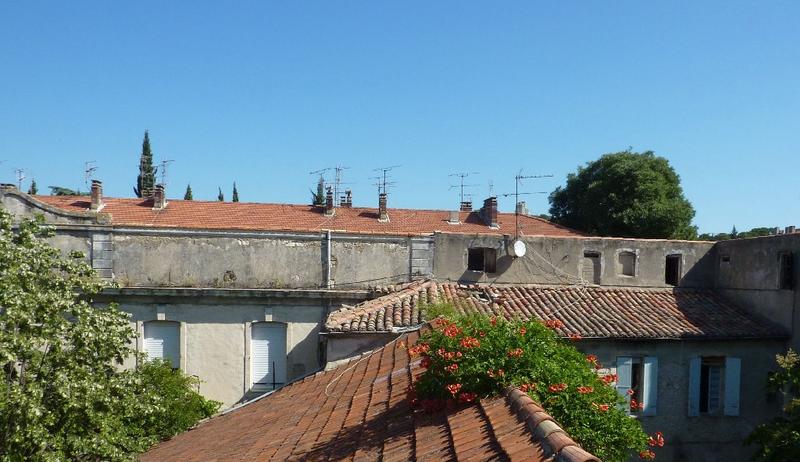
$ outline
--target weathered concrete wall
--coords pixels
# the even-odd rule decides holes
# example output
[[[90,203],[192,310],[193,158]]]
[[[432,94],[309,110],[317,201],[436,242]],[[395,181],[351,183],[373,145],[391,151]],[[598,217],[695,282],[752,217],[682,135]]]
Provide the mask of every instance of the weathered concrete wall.
[[[651,287],[669,287],[665,282],[665,256],[673,254],[682,254],[682,276],[679,285],[683,287],[709,287],[713,285],[714,270],[712,252],[713,243],[703,242],[607,238],[550,238],[538,237],[524,238],[528,250],[524,257],[514,259],[507,250],[513,239],[496,236],[437,233],[435,237],[435,251],[434,273],[437,278],[470,282],[563,284],[575,284],[583,273],[584,252],[598,252],[601,256],[601,285],[609,285]],[[497,270],[494,274],[467,270],[468,248],[487,247],[497,249]],[[631,277],[619,274],[618,257],[620,251],[633,251],[636,255],[636,275]]]
[[[401,334],[387,333],[361,334],[345,334],[331,333],[322,336],[326,351],[326,369],[331,369],[356,357],[362,354],[379,348],[398,337]]]
[[[332,238],[331,255],[333,287],[361,287],[410,281],[410,272],[411,244],[408,238],[385,238],[366,236],[343,236],[334,234]]]
[[[794,333],[792,343],[793,348],[800,349],[800,320],[797,314],[800,306],[800,234],[791,234],[717,242],[715,264],[716,274],[715,287],[723,295],[742,306],[751,307],[759,314],[779,323]],[[780,254],[788,252],[793,253],[795,278],[793,290],[779,290]]]
[[[615,373],[616,358],[622,356],[656,356],[658,360],[657,412],[655,416],[637,416],[648,433],[662,431],[667,442],[666,446],[658,450],[657,460],[681,462],[742,462],[750,460],[751,450],[742,446],[742,440],[760,423],[769,420],[778,413],[781,403],[776,399],[768,399],[765,390],[768,373],[777,368],[774,360],[775,354],[784,351],[786,343],[779,341],[681,341],[631,342],[608,340],[583,340],[575,344],[584,353],[597,355],[601,363]],[[726,356],[741,358],[740,416],[706,415],[688,418],[689,359],[694,356]]]

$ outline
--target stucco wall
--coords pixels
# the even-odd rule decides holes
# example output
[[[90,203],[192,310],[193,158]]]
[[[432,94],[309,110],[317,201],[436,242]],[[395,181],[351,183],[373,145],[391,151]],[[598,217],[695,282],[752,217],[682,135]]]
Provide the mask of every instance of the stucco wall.
[[[601,285],[655,287],[669,287],[665,282],[665,256],[672,254],[682,254],[682,277],[679,285],[685,287],[712,287],[714,273],[712,243],[703,242],[605,238],[554,238],[536,237],[524,238],[528,250],[523,258],[512,258],[507,249],[512,237],[480,235],[462,235],[437,232],[435,236],[435,254],[434,271],[436,278],[472,282],[563,284],[574,283],[582,273],[584,251],[599,252],[601,256]],[[467,270],[468,249],[473,247],[488,247],[497,249],[497,270],[494,274]],[[617,264],[619,251],[631,251],[637,254],[636,275],[631,277],[618,274]]]
[[[742,442],[758,423],[768,420],[778,413],[781,403],[776,399],[768,400],[765,389],[768,372],[776,369],[774,358],[776,353],[784,351],[786,345],[781,341],[679,341],[633,342],[606,340],[583,340],[575,344],[581,351],[597,355],[600,362],[614,373],[616,358],[620,356],[658,356],[658,376],[657,415],[647,417],[638,417],[647,432],[663,431],[667,442],[666,446],[658,451],[658,460],[665,461],[743,462],[748,460],[752,450],[742,447]],[[708,416],[688,417],[688,401],[689,359],[693,356],[729,356],[741,358],[740,416]]]
[[[322,336],[326,351],[326,369],[331,369],[367,352],[382,347],[399,336],[401,334],[387,333],[359,334],[346,334],[330,333]]]

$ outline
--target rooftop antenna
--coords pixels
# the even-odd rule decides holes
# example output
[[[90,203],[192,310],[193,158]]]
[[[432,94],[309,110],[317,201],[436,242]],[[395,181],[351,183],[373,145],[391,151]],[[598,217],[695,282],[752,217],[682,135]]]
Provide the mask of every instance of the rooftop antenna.
[[[19,168],[19,169],[14,170],[17,176],[18,186],[18,190],[22,191],[22,182],[26,177],[24,174],[24,169]]]
[[[343,170],[347,170],[351,167],[346,167],[344,166],[338,165],[332,168],[335,172],[335,176],[333,190],[335,205],[338,206],[341,204],[340,191],[340,185],[352,184],[342,181],[343,175]]]
[[[476,184],[465,184],[464,179],[470,175],[475,175],[479,172],[459,172],[457,173],[453,173],[448,176],[455,177],[459,177],[459,185],[451,185],[449,189],[460,188],[460,203],[464,203],[465,196],[464,189],[466,187],[472,187],[479,186]]]
[[[494,188],[494,184],[492,180],[489,180],[488,182],[489,192],[489,196],[492,197],[493,195]]]
[[[519,195],[524,194],[519,192],[519,187],[523,180],[528,179],[533,179],[550,178],[554,176],[552,174],[536,175],[526,175],[528,176],[522,174],[522,168],[515,177],[515,194],[514,192],[515,200],[515,217],[516,237],[518,241],[520,237],[519,214],[518,206],[519,200]],[[535,192],[538,194],[544,192]]]
[[[94,175],[94,173],[97,169],[96,162],[98,161],[87,161],[84,165],[84,179],[86,188],[89,189],[89,186]]]
[[[160,162],[161,168],[161,183],[166,189],[167,171],[167,166],[171,163],[175,161],[173,160],[163,160]]]
[[[387,186],[395,185],[395,183],[387,180],[387,173],[392,170],[401,166],[402,165],[392,165],[394,166],[383,167],[372,170],[374,171],[383,173],[379,176],[374,178],[378,180],[377,186],[379,194],[383,193],[387,193]]]

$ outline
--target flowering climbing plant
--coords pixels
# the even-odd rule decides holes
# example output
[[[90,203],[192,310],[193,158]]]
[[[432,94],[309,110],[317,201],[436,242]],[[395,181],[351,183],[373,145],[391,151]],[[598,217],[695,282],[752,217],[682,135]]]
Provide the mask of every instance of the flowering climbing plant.
[[[649,435],[644,432],[639,421],[626,414],[627,401],[612,387],[617,378],[612,374],[597,374],[602,367],[596,355],[583,355],[572,343],[581,339],[575,334],[568,340],[559,338],[552,329],[564,327],[560,320],[536,321],[508,321],[501,318],[473,315],[440,317],[431,322],[432,326],[410,350],[411,355],[419,358],[425,371],[417,378],[412,404],[425,411],[435,411],[450,406],[462,405],[501,394],[507,386],[515,386],[539,403],[583,448],[607,462],[625,461],[633,454],[647,460],[655,458],[655,449],[664,445],[664,436],[660,433]]]

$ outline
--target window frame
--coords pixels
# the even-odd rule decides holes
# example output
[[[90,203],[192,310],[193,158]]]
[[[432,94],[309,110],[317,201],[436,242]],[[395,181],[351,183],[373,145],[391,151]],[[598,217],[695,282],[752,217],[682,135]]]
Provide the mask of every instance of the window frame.
[[[480,272],[492,274],[497,272],[497,249],[490,247],[469,247],[467,255],[467,271]],[[479,259],[480,261],[480,265],[474,265]]]
[[[625,278],[637,278],[639,271],[639,267],[638,263],[639,255],[639,251],[635,249],[618,249],[616,253],[616,259],[615,264],[617,276]],[[621,257],[629,255],[632,257],[632,274],[627,274],[625,271],[625,264],[621,261]]]
[[[173,370],[182,368],[182,323],[178,321],[159,319],[154,319],[142,322],[142,351],[145,355],[145,360],[160,359],[168,360],[172,366]],[[160,358],[151,358],[148,348],[148,327],[157,325],[164,326],[174,326],[175,332],[175,343],[174,347],[169,349],[175,354],[174,360],[163,353],[167,350],[162,344],[162,354]],[[162,337],[162,342],[166,343]]]
[[[617,382],[616,387],[617,391],[625,400],[627,404],[624,410],[628,415],[635,417],[647,417],[657,415],[658,391],[658,356],[633,355],[631,356],[617,356],[616,363]],[[644,408],[631,413],[630,403],[632,398],[643,404]],[[629,390],[634,390],[634,394],[628,394]],[[634,388],[634,377],[636,384]]]
[[[582,266],[581,269],[581,277],[584,278],[586,267],[588,261],[592,262],[592,281],[586,281],[592,284],[600,285],[602,281],[602,271],[603,265],[602,256],[602,252],[588,249],[584,249],[583,254],[583,258],[581,261]],[[594,259],[597,259],[597,265],[595,266]]]
[[[789,251],[784,251],[778,253],[778,262],[779,266],[778,277],[778,290],[795,290],[795,258],[793,252]]]
[[[664,284],[674,286],[676,287],[680,285],[681,280],[683,277],[683,253],[676,252],[665,255],[665,271]],[[670,277],[670,261],[677,261],[677,268],[674,269],[675,282],[673,283],[669,281]]]

